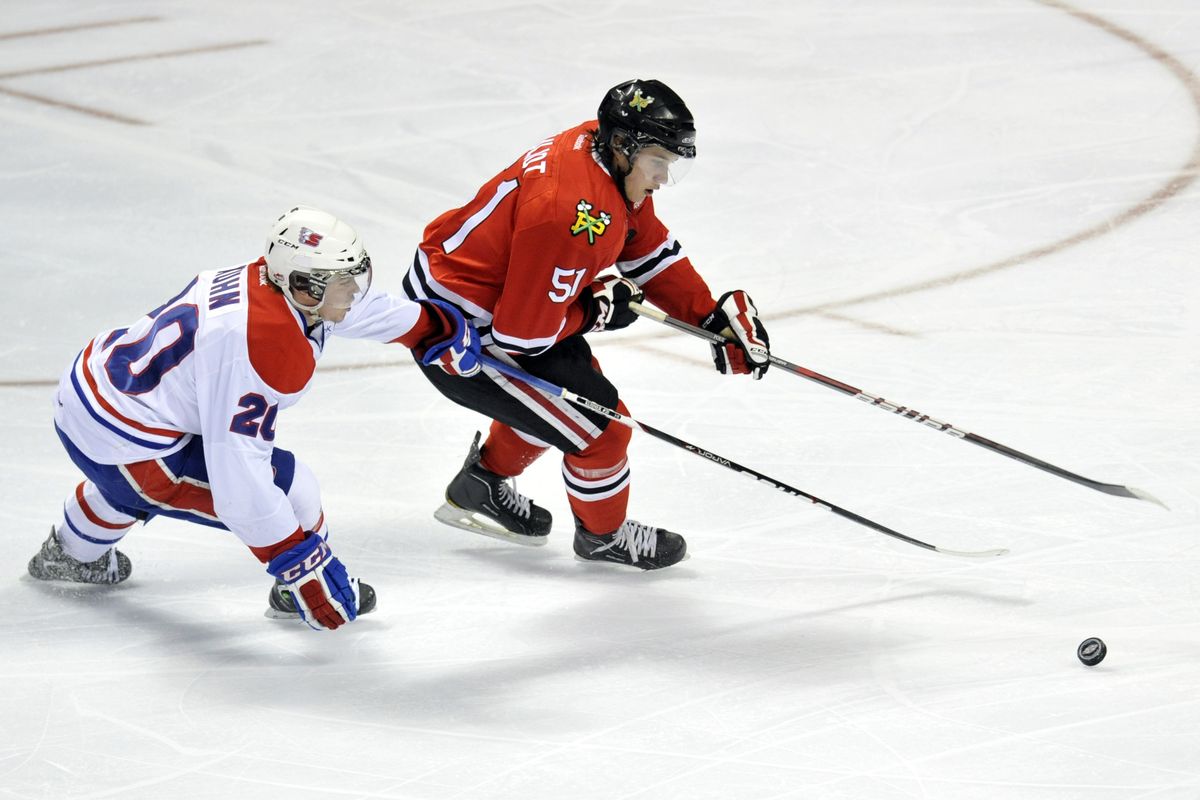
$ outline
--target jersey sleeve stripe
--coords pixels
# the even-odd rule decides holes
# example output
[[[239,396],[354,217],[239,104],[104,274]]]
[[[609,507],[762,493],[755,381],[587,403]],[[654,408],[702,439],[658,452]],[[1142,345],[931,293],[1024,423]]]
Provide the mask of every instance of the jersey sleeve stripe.
[[[666,242],[648,256],[639,259],[617,263],[618,270],[627,278],[639,286],[651,279],[673,264],[685,257],[679,242],[669,238]]]

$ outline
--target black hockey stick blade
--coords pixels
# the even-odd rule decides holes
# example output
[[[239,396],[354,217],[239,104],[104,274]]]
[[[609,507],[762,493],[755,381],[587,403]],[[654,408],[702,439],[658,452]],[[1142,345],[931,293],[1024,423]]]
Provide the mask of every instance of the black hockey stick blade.
[[[967,433],[962,438],[969,442],[1027,464],[1041,470],[1100,492],[1114,496],[1142,500],[1156,504],[1169,511],[1168,506],[1150,493],[1133,486],[1105,483],[1087,478],[975,434]]]

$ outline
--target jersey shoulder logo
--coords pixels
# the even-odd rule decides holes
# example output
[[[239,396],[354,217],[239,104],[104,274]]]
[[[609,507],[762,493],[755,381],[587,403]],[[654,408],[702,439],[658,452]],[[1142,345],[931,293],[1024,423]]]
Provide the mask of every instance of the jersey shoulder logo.
[[[655,98],[651,96],[643,97],[640,89],[635,89],[634,94],[628,105],[636,110],[640,112],[644,111],[650,104],[654,102]]]
[[[574,237],[582,233],[587,233],[589,245],[593,245],[598,237],[604,234],[612,220],[611,215],[603,211],[599,211],[597,216],[592,216],[591,212],[594,206],[585,199],[581,199],[576,207],[577,213],[575,221],[569,230]]]

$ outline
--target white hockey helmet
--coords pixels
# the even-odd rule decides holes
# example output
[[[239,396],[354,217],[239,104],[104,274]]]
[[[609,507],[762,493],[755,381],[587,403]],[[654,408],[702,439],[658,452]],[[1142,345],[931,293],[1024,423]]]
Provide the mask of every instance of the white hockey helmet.
[[[265,256],[268,278],[281,289],[290,303],[302,311],[315,312],[329,299],[332,304],[346,308],[364,294],[370,285],[372,274],[370,259],[353,227],[328,213],[311,207],[297,206],[280,216],[273,226],[267,241]],[[315,304],[307,305],[298,301],[294,292],[304,292],[315,300]]]

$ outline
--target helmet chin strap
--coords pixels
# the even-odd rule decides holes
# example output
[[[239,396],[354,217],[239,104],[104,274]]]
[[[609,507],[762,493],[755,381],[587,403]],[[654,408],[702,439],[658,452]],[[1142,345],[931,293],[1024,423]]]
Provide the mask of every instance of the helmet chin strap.
[[[325,298],[324,296],[313,305],[309,306],[304,305],[296,299],[290,287],[284,292],[285,296],[291,305],[306,315],[314,317],[319,317],[318,313],[325,303]]]

